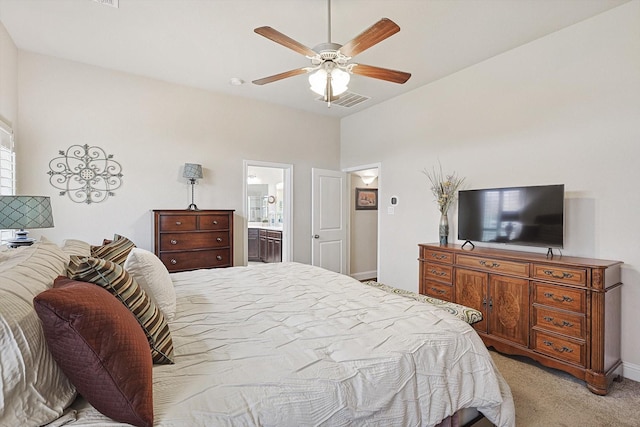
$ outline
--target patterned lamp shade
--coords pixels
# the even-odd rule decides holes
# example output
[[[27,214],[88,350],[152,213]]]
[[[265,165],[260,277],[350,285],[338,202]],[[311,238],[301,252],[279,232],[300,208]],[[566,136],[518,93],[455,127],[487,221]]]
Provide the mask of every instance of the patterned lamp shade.
[[[49,228],[54,226],[52,211],[49,197],[41,196],[0,196],[0,229]]]
[[[15,233],[17,238],[6,241],[8,246],[14,248],[20,246],[28,246],[34,243],[35,239],[27,237],[28,231],[23,230],[26,228],[49,228],[54,226],[51,206],[49,197],[39,196],[0,196],[0,229],[21,229]]]
[[[185,162],[184,168],[183,177],[189,179],[199,179],[203,178],[202,167],[200,164],[186,163]]]

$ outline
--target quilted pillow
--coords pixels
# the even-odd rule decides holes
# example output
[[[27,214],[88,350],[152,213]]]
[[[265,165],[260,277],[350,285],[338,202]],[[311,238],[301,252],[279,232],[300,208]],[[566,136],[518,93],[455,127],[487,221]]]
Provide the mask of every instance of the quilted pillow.
[[[135,280],[138,284],[156,304],[163,313],[167,320],[172,320],[175,315],[176,307],[176,296],[174,286],[167,269],[157,256],[151,252],[140,248],[133,248],[129,254],[124,264],[124,268]]]
[[[121,265],[124,263],[130,251],[135,248],[135,244],[130,240],[120,235],[116,234],[112,242],[97,246],[91,246],[91,256],[95,258],[100,258],[108,260]]]
[[[75,388],[55,361],[47,346],[41,324],[33,306],[33,298],[40,293],[52,287],[55,278],[64,273],[69,257],[55,244],[48,242],[38,242],[31,246],[12,249],[3,253],[3,258],[0,264],[0,426],[43,425],[55,420],[75,398]]]
[[[173,344],[168,325],[162,313],[144,291],[124,268],[114,262],[96,258],[83,258],[71,255],[67,273],[69,278],[86,282],[91,282],[104,288],[119,299],[137,318],[147,336],[151,350],[153,362],[160,364],[173,364]]]
[[[74,281],[62,276],[56,279],[53,289],[47,290],[35,297],[33,303],[42,323],[48,347],[59,365],[83,397],[103,414],[117,421],[143,427],[153,425],[152,374],[152,364],[146,337],[135,316],[112,295],[104,289],[89,283]]]

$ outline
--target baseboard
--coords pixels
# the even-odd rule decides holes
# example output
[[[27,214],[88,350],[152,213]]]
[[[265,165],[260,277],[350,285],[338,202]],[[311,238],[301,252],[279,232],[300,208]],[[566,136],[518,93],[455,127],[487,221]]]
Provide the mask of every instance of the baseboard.
[[[375,271],[362,272],[358,273],[352,273],[351,276],[355,279],[360,281],[370,279],[375,279],[377,275],[377,271],[373,270]]]
[[[632,380],[640,382],[640,365],[638,365],[626,362],[623,362],[623,377]]]

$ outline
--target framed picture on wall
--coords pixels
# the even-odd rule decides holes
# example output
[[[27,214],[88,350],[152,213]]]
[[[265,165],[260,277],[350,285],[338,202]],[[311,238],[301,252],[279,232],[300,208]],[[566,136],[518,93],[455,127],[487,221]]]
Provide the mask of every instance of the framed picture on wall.
[[[355,210],[378,210],[378,189],[362,188],[355,188]]]

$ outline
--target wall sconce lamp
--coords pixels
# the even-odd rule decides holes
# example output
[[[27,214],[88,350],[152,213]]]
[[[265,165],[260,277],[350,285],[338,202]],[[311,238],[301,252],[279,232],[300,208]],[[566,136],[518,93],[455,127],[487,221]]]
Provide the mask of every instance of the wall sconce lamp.
[[[33,229],[36,228],[50,228],[54,226],[51,206],[50,201],[50,197],[40,196],[0,196],[0,229],[20,229],[16,233],[16,238],[8,241],[8,246],[14,248],[21,246],[28,246],[34,243],[35,239],[27,237],[28,233],[25,228]]]
[[[197,179],[203,179],[202,167],[200,164],[186,163],[185,162],[183,174],[183,177],[188,179],[190,183],[191,187],[191,202],[186,210],[199,210],[194,202],[194,187]]]
[[[360,177],[364,184],[368,186],[374,182],[378,177],[378,170],[374,168],[375,169],[371,169],[363,170],[355,173]]]
[[[361,176],[361,179],[366,186],[370,185],[378,177],[374,175],[375,176]]]

